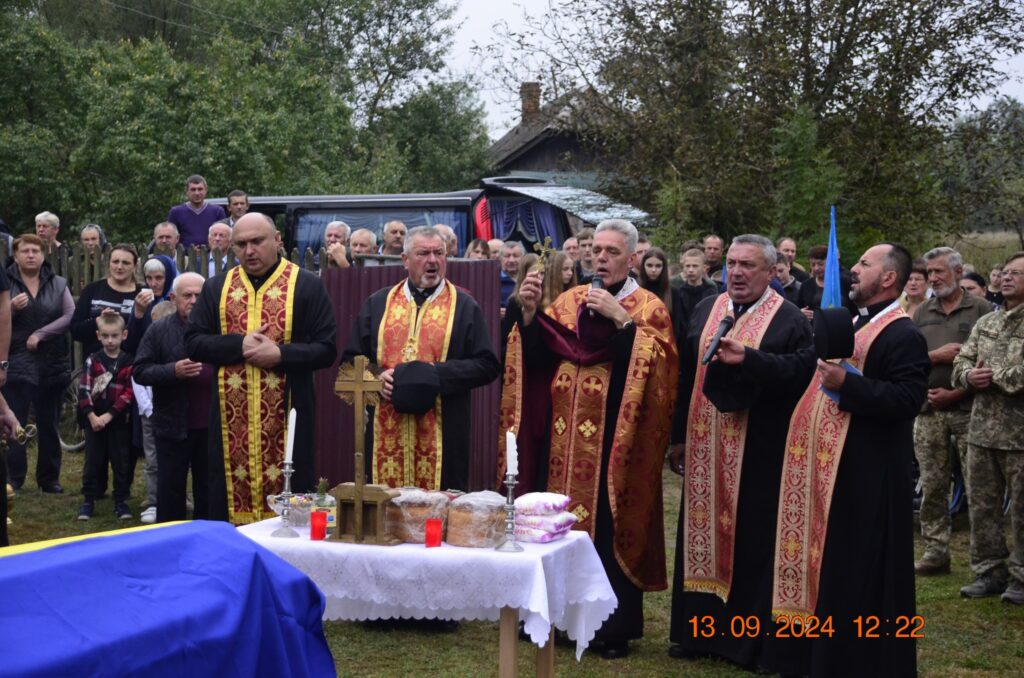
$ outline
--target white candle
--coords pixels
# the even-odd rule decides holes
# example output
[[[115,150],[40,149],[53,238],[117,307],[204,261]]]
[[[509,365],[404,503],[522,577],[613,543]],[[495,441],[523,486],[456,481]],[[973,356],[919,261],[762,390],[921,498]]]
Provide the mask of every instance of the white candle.
[[[518,458],[515,435],[511,430],[506,432],[506,473],[514,475],[518,475]]]
[[[294,435],[295,437],[296,418],[297,414],[295,409],[293,408],[289,412],[285,458],[285,463],[291,463],[293,459]]]

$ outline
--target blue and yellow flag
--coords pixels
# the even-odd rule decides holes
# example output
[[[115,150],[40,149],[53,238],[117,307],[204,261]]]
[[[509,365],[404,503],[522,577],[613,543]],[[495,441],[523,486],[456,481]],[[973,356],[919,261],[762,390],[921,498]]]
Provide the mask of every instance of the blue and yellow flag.
[[[822,309],[843,307],[843,302],[841,297],[838,250],[836,234],[836,207],[831,205],[831,225],[825,267],[823,292],[820,306]]]

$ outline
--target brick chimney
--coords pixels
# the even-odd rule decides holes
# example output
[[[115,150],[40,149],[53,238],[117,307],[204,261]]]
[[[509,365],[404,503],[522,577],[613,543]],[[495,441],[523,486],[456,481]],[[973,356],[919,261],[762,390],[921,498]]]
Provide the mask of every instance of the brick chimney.
[[[521,122],[525,124],[530,122],[536,118],[540,112],[540,100],[541,86],[539,82],[523,82],[520,87],[521,105]]]

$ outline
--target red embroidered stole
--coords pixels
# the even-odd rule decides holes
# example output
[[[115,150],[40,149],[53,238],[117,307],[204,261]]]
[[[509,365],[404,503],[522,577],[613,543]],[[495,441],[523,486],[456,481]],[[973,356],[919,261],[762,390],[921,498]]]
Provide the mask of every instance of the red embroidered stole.
[[[390,487],[413,486],[428,490],[440,490],[442,462],[442,405],[439,396],[432,410],[420,415],[398,413],[389,401],[383,400],[376,409],[374,418],[373,483],[386,484]],[[377,364],[385,370],[410,361],[441,362],[446,359],[456,308],[456,288],[448,280],[435,298],[427,300],[418,310],[414,300],[406,297],[404,281],[390,291],[378,333]]]
[[[646,591],[666,589],[661,473],[675,397],[678,362],[669,314],[658,297],[640,288],[619,301],[637,326],[617,421],[606,421],[606,410],[611,370],[610,362],[587,366],[564,360],[559,363],[550,387],[552,418],[547,490],[572,497],[568,509],[579,518],[573,529],[585,530],[594,538],[601,477],[602,448],[606,426],[615,426],[607,473],[610,505],[613,518],[615,555],[626,576],[637,586]],[[508,339],[501,405],[499,445],[499,475],[505,471],[504,432],[512,428],[518,432],[522,406],[523,367],[521,337],[515,328]],[[562,294],[545,313],[569,329],[576,330],[577,310],[585,304],[590,286],[579,286]]]
[[[259,521],[271,514],[265,503],[265,496],[283,491],[282,463],[284,458],[286,427],[285,377],[273,370],[265,370],[246,363],[219,367],[217,376],[221,429],[228,500],[229,519],[236,525]],[[279,344],[291,342],[294,296],[299,268],[283,258],[259,291],[255,291],[241,266],[228,271],[220,299],[220,324],[222,333],[249,334],[267,325],[266,337]]]
[[[839,409],[839,405],[822,391],[820,373],[816,370],[810,383],[794,410],[786,443],[779,502],[775,548],[772,607],[773,615],[809,616],[815,613],[830,507],[836,476],[851,420],[851,414]],[[898,305],[856,332],[854,354],[847,362],[862,371],[870,347],[879,334],[893,321],[908,316]]]
[[[684,590],[716,594],[724,601],[728,599],[733,570],[736,511],[749,411],[723,413],[718,411],[702,391],[707,366],[699,364],[722,320],[728,314],[729,296],[723,293],[717,299],[700,337],[695,379],[688,411],[686,440],[684,494],[685,518],[684,526],[685,568],[682,574]],[[749,347],[759,347],[772,320],[783,303],[782,296],[770,290],[761,302],[740,316],[729,336]]]

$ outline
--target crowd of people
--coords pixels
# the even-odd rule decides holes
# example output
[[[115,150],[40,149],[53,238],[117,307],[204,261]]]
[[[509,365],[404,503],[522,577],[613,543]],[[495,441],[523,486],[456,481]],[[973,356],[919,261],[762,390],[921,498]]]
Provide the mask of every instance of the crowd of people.
[[[612,219],[579,230],[556,251],[528,254],[522,241],[471,240],[462,256],[499,261],[502,345],[492,346],[482,311],[471,295],[446,279],[447,260],[460,252],[455,231],[443,224],[414,228],[389,220],[380,234],[332,220],[322,232],[328,267],[348,268],[359,254],[400,257],[407,277],[367,298],[351,328],[339,328],[319,276],[286,260],[274,220],[250,209],[244,191],[231,192],[227,211],[206,201],[206,181],[197,175],[186,181],[186,200],[155,227],[139,283],[139,254],[132,245],[109,245],[101,228],[91,223],[79,233],[87,252],[107,252],[106,276],[81,288],[76,303],[66,281],[44,261],[60,244],[60,219],[48,211],[36,216],[36,232],[13,239],[11,261],[0,278],[0,344],[8,358],[0,363],[0,425],[8,433],[33,410],[39,431],[36,482],[43,492],[62,493],[57,417],[70,374],[68,335],[83,346],[78,415],[86,437],[80,520],[92,519],[112,477],[113,514],[131,520],[127,499],[139,457],[145,462],[144,522],[204,518],[246,523],[267,517],[263,497],[281,489],[288,410],[297,410],[294,491],[313,490],[313,372],[333,364],[340,345],[344,362],[364,354],[380,369],[383,401],[369,413],[365,440],[370,480],[392,486],[468,489],[470,392],[502,376],[500,448],[513,430],[520,450],[519,491],[546,490],[569,494],[578,529],[589,532],[620,604],[596,637],[605,658],[623,657],[644,629],[643,593],[668,588],[661,487],[663,465],[684,478],[676,541],[669,655],[677,659],[713,655],[750,669],[797,675],[913,675],[916,670],[914,577],[950,573],[949,490],[954,463],[962,468],[969,508],[971,581],[960,590],[965,598],[997,597],[1024,605],[1024,321],[1024,251],[980,277],[952,247],[933,248],[917,259],[898,243],[877,243],[838,275],[844,307],[822,309],[828,249],[818,244],[807,249],[808,270],[798,263],[795,239],[709,234],[669,255],[628,222]],[[912,463],[916,457],[921,481],[920,525],[926,549],[915,563],[913,554]],[[25,446],[11,442],[3,472],[17,492],[26,482]],[[201,243],[209,247],[199,272],[177,270],[174,251]]]

